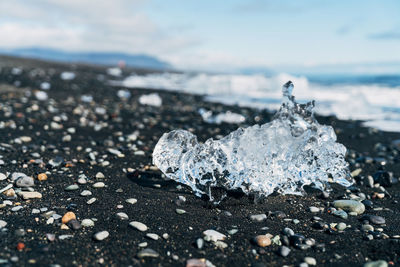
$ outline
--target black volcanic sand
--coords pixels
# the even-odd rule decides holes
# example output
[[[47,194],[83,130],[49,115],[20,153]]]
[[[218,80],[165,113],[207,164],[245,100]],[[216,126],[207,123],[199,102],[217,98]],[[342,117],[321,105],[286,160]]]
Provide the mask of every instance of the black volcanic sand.
[[[318,266],[362,266],[366,261],[383,260],[392,265],[399,265],[400,245],[399,241],[400,229],[399,185],[394,179],[384,184],[387,192],[380,194],[383,188],[368,186],[367,177],[380,170],[393,173],[393,179],[400,176],[399,149],[393,141],[400,138],[399,133],[389,133],[361,127],[361,122],[340,121],[333,117],[317,117],[320,123],[332,125],[338,133],[338,140],[350,150],[347,157],[351,171],[361,168],[356,185],[348,189],[335,185],[327,198],[321,198],[321,192],[308,189],[306,196],[273,195],[255,205],[253,198],[237,193],[231,194],[217,207],[193,195],[187,187],[163,179],[160,171],[152,165],[152,151],[159,137],[165,132],[178,128],[189,129],[203,141],[211,137],[216,138],[227,134],[239,126],[231,124],[206,124],[196,111],[201,107],[217,112],[229,110],[245,115],[246,121],[241,127],[270,121],[272,114],[267,111],[205,102],[202,97],[180,93],[141,89],[128,89],[132,95],[128,101],[119,99],[116,93],[120,88],[108,85],[109,80],[121,79],[107,75],[106,68],[83,65],[70,65],[4,57],[0,57],[0,153],[3,163],[0,167],[0,173],[22,172],[35,178],[34,190],[43,194],[41,199],[24,200],[19,197],[6,201],[7,197],[2,193],[2,199],[11,205],[0,205],[0,219],[8,223],[0,232],[0,259],[3,264],[13,266],[35,265],[88,266],[98,265],[113,266],[185,266],[188,259],[206,259],[216,266],[296,266],[304,262],[304,257],[315,257]],[[364,214],[378,215],[387,219],[384,225],[373,225],[376,230],[368,232],[362,231],[362,214],[343,219],[327,212],[335,199],[348,199],[363,192],[371,202]],[[316,245],[302,249],[289,245],[291,252],[286,258],[277,253],[280,246],[276,244],[261,248],[251,241],[255,236],[269,233],[284,239],[282,231],[287,226],[296,233],[315,240]],[[34,215],[31,210],[45,208],[62,216],[68,211],[73,211],[80,222],[84,219],[96,219],[94,227],[83,227],[77,230],[61,229],[61,219],[57,218],[52,224],[46,224],[45,211]],[[201,249],[197,248],[196,241],[210,228],[226,235],[227,248],[218,248],[213,242],[205,242]],[[161,107],[139,105],[138,97],[156,91],[164,101]],[[51,83],[48,100],[38,101],[34,95],[44,80]],[[139,244],[144,242],[160,256],[140,258],[138,254],[142,249]],[[76,184],[80,174],[85,174],[88,182],[75,191],[64,191],[66,186]],[[140,221],[149,227],[145,233],[128,226],[130,221]],[[69,82],[59,78],[62,71],[73,71],[77,77]],[[110,237],[97,242],[93,237],[96,232],[107,230]],[[262,222],[251,221],[249,215],[267,214],[268,218]],[[332,223],[344,222],[349,227],[340,233]],[[125,69],[123,77],[133,73],[144,74],[146,70]],[[82,102],[81,95],[93,95],[92,103]],[[129,217],[128,221],[116,217],[116,212],[125,212]],[[47,172],[48,180],[37,181],[37,174]],[[155,240],[146,237],[146,233],[157,233],[161,239]],[[105,183],[105,188],[92,188],[93,183],[101,181]],[[314,214],[308,210],[311,205],[324,210]],[[0,182],[0,189],[11,183],[9,178]],[[53,243],[46,238],[48,233],[57,235]],[[80,196],[84,189],[92,191],[92,196]],[[125,203],[127,198],[137,198],[136,204]],[[20,142],[22,136],[29,136],[33,140],[26,142]],[[110,149],[117,149],[124,157],[110,153]],[[103,172],[105,179],[96,179],[97,172]],[[98,200],[90,205],[86,203],[93,196]],[[16,205],[21,205],[24,209],[11,211]],[[134,132],[137,136],[137,140],[127,138]],[[186,214],[178,214],[175,209],[184,209]],[[238,229],[237,233],[228,235],[230,229]],[[321,221],[322,231],[314,224]],[[71,135],[71,141],[63,141],[67,135]],[[73,235],[60,241],[62,235]],[[19,73],[13,67],[21,68],[23,73]],[[186,201],[177,200],[179,196],[185,197]],[[295,225],[293,218],[301,221]],[[167,240],[162,237],[165,232],[168,236]]]

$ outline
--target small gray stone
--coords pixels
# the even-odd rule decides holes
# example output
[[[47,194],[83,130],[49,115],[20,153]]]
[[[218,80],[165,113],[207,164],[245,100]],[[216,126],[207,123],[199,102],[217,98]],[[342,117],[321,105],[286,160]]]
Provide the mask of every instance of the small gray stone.
[[[99,241],[101,241],[105,239],[109,236],[109,232],[107,231],[99,231],[101,232],[97,232],[94,236],[95,239]]]
[[[155,258],[159,257],[159,253],[150,248],[147,248],[142,250],[137,254],[138,259],[139,258],[150,257]]]
[[[388,263],[386,261],[382,260],[377,260],[379,261],[374,261],[365,263],[363,266],[364,267],[388,267]]]
[[[176,209],[176,213],[182,215],[180,214],[184,214],[187,212],[185,210],[181,209]]]
[[[65,191],[74,191],[79,189],[79,186],[76,184],[72,184],[74,185],[70,185],[66,187],[65,186]]]
[[[11,208],[11,211],[16,212],[24,208],[22,207],[24,206],[13,206],[15,207]]]
[[[137,203],[137,199],[133,198],[128,198],[130,199],[126,199],[126,202],[130,204],[136,204]]]
[[[128,220],[129,218],[129,217],[126,213],[122,212],[120,212],[115,215],[121,220]]]
[[[365,224],[361,226],[361,228],[362,230],[367,232],[370,231],[374,231],[374,227],[373,226],[368,224]]]
[[[365,210],[365,205],[360,202],[353,200],[337,200],[333,203],[335,208],[340,208],[346,211],[350,212],[354,212],[358,214],[362,214]]]
[[[72,230],[77,230],[81,228],[81,226],[80,222],[75,219],[70,219],[72,220],[69,220],[67,224],[69,228],[74,229]]]
[[[0,220],[0,229],[6,226],[7,224],[7,222],[3,220]]]
[[[94,222],[93,220],[89,219],[84,219],[83,221],[82,219],[81,225],[84,227],[93,227],[95,223]]]
[[[378,225],[384,224],[386,223],[385,218],[381,217],[381,216],[365,214],[361,218],[361,220],[366,220],[370,222],[371,223]]]
[[[138,230],[143,232],[148,230],[148,227],[144,224],[140,222],[136,221],[133,221],[129,223],[130,226]]]
[[[101,188],[105,187],[105,186],[104,182],[97,182],[93,184],[93,187],[96,188]]]
[[[80,195],[83,196],[88,196],[92,195],[92,192],[88,190],[85,190],[81,192]]]
[[[347,219],[348,218],[348,214],[343,210],[336,210],[332,212],[332,214],[343,219]]]
[[[32,177],[26,176],[22,176],[15,180],[15,183],[17,187],[30,187],[34,186],[34,179]]]
[[[310,212],[315,213],[317,213],[321,210],[319,208],[314,206],[310,206],[309,209]]]
[[[202,248],[204,244],[204,240],[202,238],[198,238],[196,241],[196,245],[198,249],[202,249]]]
[[[212,241],[215,242],[220,240],[224,240],[226,237],[225,235],[221,233],[211,229],[203,232],[204,238],[204,240],[208,241]]]
[[[279,249],[279,254],[284,257],[288,256],[291,251],[290,248],[289,248],[285,246],[281,246]]]
[[[345,223],[341,222],[336,226],[336,227],[338,231],[342,231],[346,229],[347,225]]]
[[[254,215],[250,215],[250,218],[252,221],[261,222],[267,219],[267,218],[266,214],[258,214]]]
[[[157,234],[153,233],[147,233],[146,236],[151,239],[154,240],[158,240],[160,238]]]
[[[290,228],[287,227],[283,229],[282,233],[287,236],[289,237],[294,235],[295,234],[293,230]]]

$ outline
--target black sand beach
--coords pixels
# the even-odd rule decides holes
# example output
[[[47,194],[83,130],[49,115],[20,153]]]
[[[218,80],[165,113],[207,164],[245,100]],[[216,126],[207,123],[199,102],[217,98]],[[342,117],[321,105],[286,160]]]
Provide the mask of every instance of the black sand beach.
[[[335,127],[339,141],[349,149],[347,158],[357,183],[348,189],[333,185],[329,195],[309,188],[306,196],[273,195],[256,205],[252,198],[238,193],[232,193],[218,206],[211,205],[208,201],[195,197],[187,187],[163,179],[160,171],[152,165],[152,151],[157,141],[164,132],[179,128],[190,130],[202,140],[224,136],[240,125],[204,123],[197,110],[202,107],[217,112],[230,110],[244,115],[247,121],[239,126],[247,126],[269,122],[273,114],[267,111],[206,102],[199,96],[146,89],[130,89],[131,99],[121,100],[116,93],[121,88],[110,86],[108,82],[117,78],[107,75],[106,67],[63,64],[0,56],[0,152],[1,158],[0,173],[7,175],[0,182],[0,189],[12,184],[11,177],[16,171],[34,177],[33,191],[41,193],[41,198],[24,200],[17,192],[22,189],[13,184],[16,195],[9,191],[1,193],[0,219],[8,224],[0,228],[0,263],[6,266],[130,266],[213,266],[282,266],[297,266],[305,262],[319,266],[360,266],[369,261],[384,260],[392,266],[399,265],[400,245],[400,185],[396,182],[400,175],[400,140],[400,134],[379,131],[362,127],[359,121],[342,121],[332,117],[316,117],[320,123]],[[362,200],[366,209],[363,213],[345,219],[332,214],[333,200],[350,199]],[[138,101],[140,95],[157,92],[164,102],[161,107],[141,105]],[[197,241],[210,228],[227,236],[222,242]],[[38,100],[35,95],[43,81],[51,84],[47,100]],[[261,248],[252,238],[264,234],[271,234],[272,244]],[[60,218],[70,210],[76,215],[76,221],[63,226]],[[72,80],[60,80],[60,72],[71,71],[77,76]],[[129,225],[133,220],[147,225],[147,231],[140,231]],[[131,73],[146,74],[148,70],[124,69],[123,77]],[[110,236],[97,241],[93,235],[106,230]],[[251,215],[265,214],[261,222],[251,219]],[[87,102],[82,101],[81,95],[92,95],[94,100]],[[281,254],[282,246],[289,248],[290,252],[286,257]],[[47,180],[38,181],[38,175],[46,172]],[[69,185],[79,185],[77,190],[65,191]],[[368,176],[376,176],[372,185]],[[189,259],[203,259],[195,264]],[[91,205],[87,203],[92,197],[96,199]],[[84,219],[92,219],[94,226],[87,220],[81,225]]]

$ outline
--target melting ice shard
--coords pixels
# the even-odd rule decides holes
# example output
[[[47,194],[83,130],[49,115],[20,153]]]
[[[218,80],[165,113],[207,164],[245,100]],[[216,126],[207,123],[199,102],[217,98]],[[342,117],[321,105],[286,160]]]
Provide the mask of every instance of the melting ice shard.
[[[302,194],[304,185],[312,185],[322,190],[327,184],[330,177],[335,182],[345,186],[351,185],[351,180],[345,159],[346,147],[336,142],[336,136],[332,127],[319,124],[313,116],[314,101],[304,104],[298,104],[292,94],[293,84],[289,81],[283,87],[283,103],[271,122],[261,125],[256,125],[246,128],[240,128],[219,140],[208,139],[205,143],[198,143],[196,136],[186,130],[175,130],[164,134],[160,139],[155,147],[153,154],[153,163],[169,178],[183,184],[190,186],[196,195],[207,194],[213,201],[212,188],[223,188],[229,190],[240,189],[247,194],[254,194],[260,196],[267,196],[276,191],[282,194]]]

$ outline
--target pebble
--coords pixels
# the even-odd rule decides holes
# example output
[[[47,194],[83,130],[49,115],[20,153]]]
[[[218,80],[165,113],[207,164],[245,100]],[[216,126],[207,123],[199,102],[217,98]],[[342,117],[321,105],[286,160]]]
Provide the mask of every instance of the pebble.
[[[65,187],[65,191],[74,191],[79,189],[79,185],[75,184],[71,185],[67,185],[69,186]]]
[[[187,212],[185,210],[181,209],[176,209],[176,213],[179,214],[184,214]]]
[[[146,248],[146,249],[141,250],[137,255],[138,258],[151,257],[155,258],[159,257],[159,253],[150,248]]]
[[[198,259],[192,258],[194,259],[188,259],[186,262],[186,267],[207,267],[207,264],[205,259]]]
[[[365,210],[365,205],[360,202],[353,200],[337,200],[333,202],[335,208],[340,208],[346,211],[350,212],[354,212],[358,214],[362,214]]]
[[[3,220],[0,220],[0,229],[5,227],[7,224],[7,222]]]
[[[287,227],[283,229],[282,233],[287,236],[291,236],[294,235],[294,231],[290,228]]]
[[[99,241],[101,241],[105,239],[109,236],[109,232],[107,231],[99,231],[101,232],[97,232],[94,236],[95,239]]]
[[[60,241],[61,240],[72,238],[75,236],[67,234],[65,235],[61,235],[58,237]]]
[[[84,227],[93,227],[95,224],[93,220],[89,219],[84,219],[83,221],[82,219],[81,225]]]
[[[214,241],[214,245],[218,248],[221,249],[227,248],[228,246],[229,245],[222,241],[217,241],[215,243]]]
[[[18,195],[22,197],[25,200],[37,198],[42,198],[42,194],[38,192],[29,192],[21,191],[23,192],[19,192]]]
[[[81,192],[80,195],[83,196],[88,196],[92,195],[92,192],[88,190],[85,190]]]
[[[47,240],[51,242],[53,242],[54,241],[56,236],[54,235],[56,234],[47,233],[46,236]]]
[[[377,260],[379,261],[374,261],[365,263],[363,266],[364,267],[388,267],[388,263],[386,261],[382,260]]]
[[[96,188],[101,188],[105,187],[105,186],[104,182],[97,182],[93,184],[93,187]]]
[[[128,220],[129,218],[129,217],[126,213],[122,212],[120,212],[115,215],[121,220]]]
[[[381,225],[386,223],[385,218],[381,217],[381,216],[365,214],[365,215],[362,216],[360,220],[364,220],[369,221],[369,222],[377,225]]]
[[[126,202],[130,204],[134,204],[137,203],[137,199],[133,198],[128,198],[130,199],[126,199]]]
[[[215,242],[220,240],[224,240],[226,237],[225,235],[221,233],[211,229],[210,229],[203,232],[205,242],[206,241],[211,241]]]
[[[261,222],[267,219],[267,215],[265,214],[259,214],[255,215],[250,215],[250,219],[253,221]]]
[[[133,221],[129,223],[130,226],[138,230],[143,232],[148,230],[148,227],[144,224],[140,222],[136,221]]]
[[[82,185],[87,183],[87,180],[84,178],[82,177],[78,179],[77,182],[78,183]]]
[[[70,220],[75,219],[76,219],[76,215],[72,212],[70,212],[72,211],[65,213],[62,218],[62,223],[67,224]]]
[[[81,228],[81,226],[80,222],[75,219],[71,219],[67,224],[69,228],[74,229],[72,230],[77,230]]]
[[[314,206],[310,206],[309,209],[310,212],[315,213],[317,213],[321,210],[319,208]]]
[[[289,248],[286,246],[281,246],[279,249],[279,254],[284,257],[288,256],[291,251],[290,248]]]
[[[86,202],[89,206],[90,205],[93,204],[97,199],[96,198],[92,198],[90,199]]]
[[[342,231],[346,229],[347,227],[347,225],[345,223],[341,222],[336,226],[336,228],[338,231]]]
[[[48,177],[47,177],[46,173],[42,173],[38,174],[38,177],[37,177],[39,181],[43,181],[47,180]]]
[[[261,247],[266,247],[271,245],[271,240],[268,236],[264,235],[259,235],[255,237],[254,240],[257,245]]]
[[[103,173],[102,172],[98,172],[95,177],[98,179],[104,179],[105,177]]]
[[[332,212],[332,214],[343,219],[348,219],[348,214],[343,210],[336,210]]]
[[[154,240],[158,240],[160,238],[157,234],[153,233],[147,233],[146,236],[151,239]]]
[[[312,265],[313,266],[317,265],[317,262],[315,258],[311,257],[305,257],[304,260],[304,262],[308,264],[308,265]]]
[[[15,183],[17,187],[30,187],[34,186],[34,179],[32,177],[26,176],[22,176],[15,180]]]
[[[16,212],[24,208],[22,207],[24,206],[16,206],[12,208],[11,207],[11,211]]]
[[[362,230],[367,232],[370,231],[374,231],[374,227],[373,226],[368,224],[365,224],[361,226],[361,228]]]
[[[0,173],[0,181],[8,179],[7,178],[7,177],[4,173]]]
[[[198,249],[202,249],[202,248],[204,244],[204,240],[202,238],[198,238],[196,241],[196,245]]]

